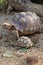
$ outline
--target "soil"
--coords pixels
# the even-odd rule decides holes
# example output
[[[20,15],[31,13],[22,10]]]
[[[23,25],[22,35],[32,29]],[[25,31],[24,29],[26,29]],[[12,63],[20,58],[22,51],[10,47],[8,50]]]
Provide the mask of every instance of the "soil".
[[[24,50],[24,49],[10,46],[6,44],[10,44],[10,42],[3,43],[5,42],[0,41],[0,65],[37,65],[35,64],[39,65],[43,65],[43,31],[42,33],[38,33],[38,38],[36,39],[38,39],[36,44],[35,45],[35,46],[29,48]],[[0,25],[7,20],[11,20],[11,19],[13,15],[12,14],[10,15],[5,14],[7,15],[4,14],[0,14]],[[7,51],[9,51],[12,56],[10,58],[8,55],[8,57],[4,55],[3,54]],[[1,40],[1,36],[0,34],[0,38]]]

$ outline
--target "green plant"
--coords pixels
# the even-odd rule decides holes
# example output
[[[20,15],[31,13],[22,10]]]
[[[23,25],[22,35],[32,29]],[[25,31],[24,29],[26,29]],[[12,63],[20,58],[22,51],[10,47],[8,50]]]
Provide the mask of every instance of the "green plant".
[[[5,3],[6,0],[0,0],[0,4],[1,4]]]

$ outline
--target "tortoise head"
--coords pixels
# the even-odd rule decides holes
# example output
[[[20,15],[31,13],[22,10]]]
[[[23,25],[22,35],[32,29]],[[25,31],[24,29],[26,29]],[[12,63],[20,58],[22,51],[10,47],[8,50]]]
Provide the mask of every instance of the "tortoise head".
[[[15,28],[12,21],[10,20],[5,20],[7,21],[3,23],[2,26],[3,28],[11,30],[14,30]]]

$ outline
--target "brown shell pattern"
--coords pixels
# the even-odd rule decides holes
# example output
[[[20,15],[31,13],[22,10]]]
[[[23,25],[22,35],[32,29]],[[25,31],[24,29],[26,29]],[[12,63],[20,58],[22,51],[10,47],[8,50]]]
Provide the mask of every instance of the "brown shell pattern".
[[[29,12],[26,12],[16,13],[12,19],[12,22],[15,28],[21,32],[27,34],[33,33],[41,30],[41,23],[40,19],[35,13],[31,12],[27,11]]]

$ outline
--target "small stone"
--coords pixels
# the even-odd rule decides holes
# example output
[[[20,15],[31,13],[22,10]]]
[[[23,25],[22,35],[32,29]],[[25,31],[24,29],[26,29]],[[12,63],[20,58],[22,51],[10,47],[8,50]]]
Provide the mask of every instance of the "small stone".
[[[27,57],[26,59],[27,63],[33,64],[38,63],[38,58],[33,56],[31,57]]]
[[[7,52],[6,50],[3,54],[4,57],[8,57],[9,58],[13,56],[12,52],[7,50]]]

